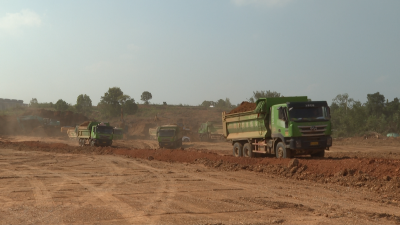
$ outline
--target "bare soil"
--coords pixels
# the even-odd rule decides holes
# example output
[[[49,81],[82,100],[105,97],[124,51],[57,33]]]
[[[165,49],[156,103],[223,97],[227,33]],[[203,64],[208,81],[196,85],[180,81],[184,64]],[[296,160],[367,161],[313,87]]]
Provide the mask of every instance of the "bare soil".
[[[375,140],[382,143],[377,147],[371,145],[361,146],[356,138],[356,145],[336,144],[337,139],[325,158],[315,159],[308,157],[300,157],[296,159],[277,159],[273,157],[255,158],[236,158],[231,155],[231,144],[226,142],[198,142],[184,143],[183,149],[158,149],[156,141],[146,140],[128,140],[116,141],[114,147],[80,147],[66,139],[48,138],[36,139],[20,136],[2,136],[0,140],[0,177],[1,197],[0,218],[1,224],[53,223],[62,224],[260,224],[343,224],[353,223],[360,224],[373,223],[400,224],[400,146],[384,140]]]
[[[229,112],[228,114],[243,112],[255,110],[257,105],[255,104],[257,103],[252,103],[244,101],[239,105],[239,106]]]

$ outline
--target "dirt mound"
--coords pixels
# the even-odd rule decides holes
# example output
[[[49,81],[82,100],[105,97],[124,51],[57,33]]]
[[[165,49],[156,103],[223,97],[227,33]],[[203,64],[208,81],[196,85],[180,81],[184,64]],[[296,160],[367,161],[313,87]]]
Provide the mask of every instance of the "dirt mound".
[[[232,110],[228,113],[226,114],[230,114],[242,112],[251,111],[255,110],[257,105],[255,104],[257,103],[252,103],[244,101],[239,105],[239,106]]]
[[[152,128],[157,127],[157,124],[153,123],[145,122],[135,122],[137,123],[132,123],[127,126],[127,130],[126,135],[127,133],[128,138],[147,138],[149,135],[149,128]]]

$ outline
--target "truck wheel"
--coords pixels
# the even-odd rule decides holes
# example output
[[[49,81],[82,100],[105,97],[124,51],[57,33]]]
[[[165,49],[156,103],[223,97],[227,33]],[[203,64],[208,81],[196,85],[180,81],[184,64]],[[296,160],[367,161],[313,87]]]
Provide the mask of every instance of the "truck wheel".
[[[276,147],[276,151],[275,149],[276,154],[276,158],[292,158],[291,150],[286,148],[284,144],[281,142],[279,142]]]
[[[86,140],[82,139],[79,139],[79,145],[82,147],[84,147],[84,141]]]
[[[233,155],[236,157],[241,157],[243,152],[243,145],[241,143],[237,142],[233,145]]]
[[[95,147],[96,146],[94,140],[91,140],[90,142],[90,146],[93,147]]]
[[[253,157],[252,148],[251,144],[250,143],[246,143],[245,145],[244,143],[243,150],[243,156],[246,157],[252,158]]]
[[[316,153],[312,154],[311,153],[311,157],[316,157],[323,158],[325,154],[325,150],[324,149]]]

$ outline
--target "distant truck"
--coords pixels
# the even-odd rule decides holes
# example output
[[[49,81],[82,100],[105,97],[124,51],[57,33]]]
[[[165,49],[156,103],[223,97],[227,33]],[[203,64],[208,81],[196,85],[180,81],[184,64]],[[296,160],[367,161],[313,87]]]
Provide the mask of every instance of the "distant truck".
[[[120,128],[115,127],[114,129],[113,127],[113,140],[122,140],[123,138],[123,130],[124,129]]]
[[[220,122],[212,121],[208,121],[210,122],[202,123],[200,126],[199,131],[198,129],[199,138],[201,141],[220,140],[224,139],[222,123]]]
[[[155,127],[157,128],[149,128],[149,135],[150,139],[157,139],[157,134],[159,127]]]
[[[232,142],[233,148],[233,155],[237,157],[254,157],[256,153],[275,154],[277,158],[291,158],[297,155],[310,155],[314,157],[324,157],[325,152],[332,144],[331,131],[330,110],[326,101],[308,101],[307,96],[297,97],[261,98],[257,100],[256,110],[229,114],[222,112],[223,133],[226,138]]]
[[[159,143],[159,148],[168,147],[174,148],[183,146],[182,145],[182,132],[181,128],[177,125],[163,125],[161,126],[160,126],[157,132],[157,139]]]
[[[110,123],[106,123],[94,121],[91,121],[83,123],[75,128],[75,132],[68,132],[69,137],[75,136],[78,140],[79,145],[82,146],[88,145],[93,146],[110,146],[112,145],[113,137],[113,131],[114,133],[113,127],[108,124]]]

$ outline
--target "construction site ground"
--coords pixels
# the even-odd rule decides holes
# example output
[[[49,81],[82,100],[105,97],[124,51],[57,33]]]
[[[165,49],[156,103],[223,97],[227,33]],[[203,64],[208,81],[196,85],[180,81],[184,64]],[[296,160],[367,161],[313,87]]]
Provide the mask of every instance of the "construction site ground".
[[[79,147],[76,140],[72,141],[65,138],[47,138],[20,136],[0,136],[0,224],[7,224],[369,224],[373,223],[388,224],[400,224],[400,139],[368,139],[356,138],[334,140],[334,146],[326,154],[325,158],[314,159],[306,156],[294,159],[277,159],[272,156],[259,158],[236,158],[231,155],[231,144],[227,142],[185,142],[182,149],[159,149],[156,140],[123,140],[114,142],[113,147]]]

